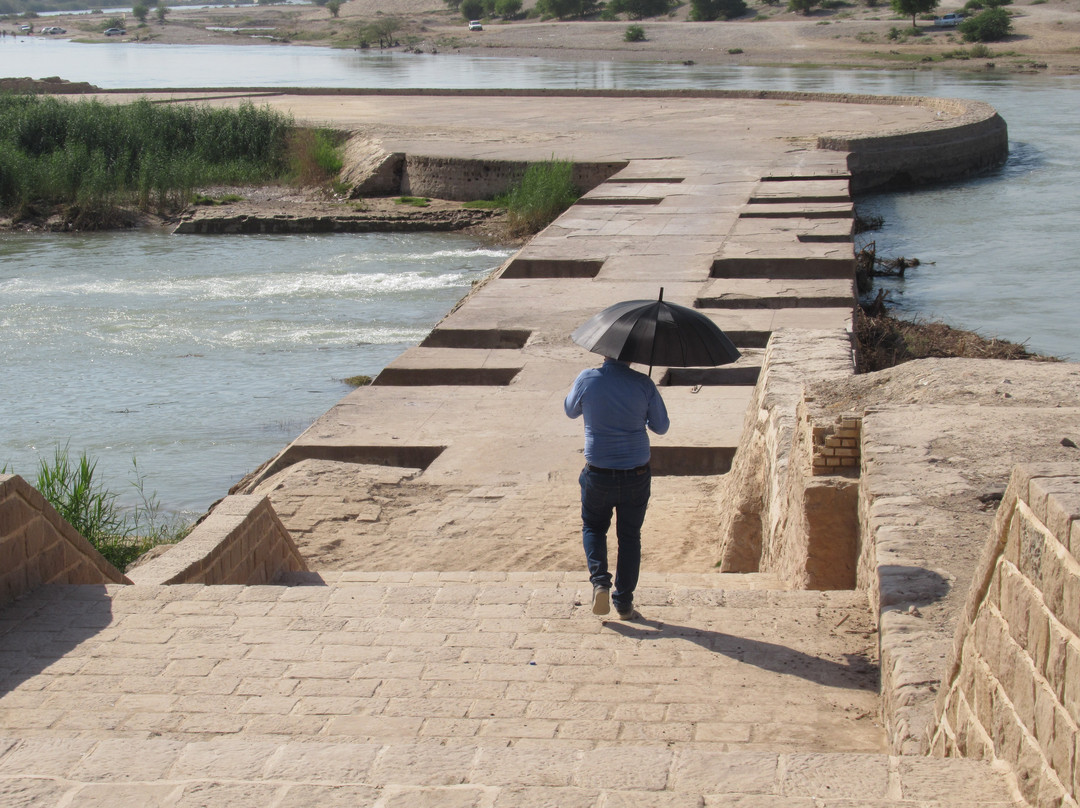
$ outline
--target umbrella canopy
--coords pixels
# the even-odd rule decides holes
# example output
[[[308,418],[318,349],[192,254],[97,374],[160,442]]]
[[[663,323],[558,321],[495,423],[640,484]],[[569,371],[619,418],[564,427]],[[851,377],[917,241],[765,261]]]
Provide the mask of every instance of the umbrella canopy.
[[[657,300],[636,300],[617,303],[596,314],[572,333],[571,339],[586,350],[619,360],[652,366],[686,367],[713,366],[735,362],[741,353],[715,323],[697,310],[663,301],[663,288]]]

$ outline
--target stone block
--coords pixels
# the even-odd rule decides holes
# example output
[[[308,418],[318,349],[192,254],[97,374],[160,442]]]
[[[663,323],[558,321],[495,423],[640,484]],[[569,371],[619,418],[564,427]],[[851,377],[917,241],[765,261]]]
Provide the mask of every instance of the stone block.
[[[1050,636],[1048,647],[1046,667],[1043,673],[1056,699],[1060,704],[1064,699],[1067,652],[1070,635],[1054,621],[1050,621]]]
[[[995,755],[1003,760],[1015,761],[1018,755],[1024,732],[1017,715],[1011,711],[1001,710],[995,714],[992,726],[989,733],[994,746]]]
[[[1057,703],[1054,693],[1045,685],[1037,682],[1035,694],[1035,721],[1034,736],[1040,747],[1041,753],[1045,758],[1049,759],[1054,736],[1055,718],[1054,714],[1057,707]]]
[[[1062,605],[1058,618],[1065,627],[1075,636],[1080,635],[1080,575],[1068,569],[1063,564]]]
[[[775,794],[777,787],[778,756],[774,753],[760,752],[748,752],[718,753],[684,748],[680,750],[672,770],[672,787],[677,790],[702,793]]]
[[[1030,594],[1023,579],[1012,564],[999,565],[1001,592],[1001,611],[1009,627],[1010,636],[1022,647],[1026,647],[1028,643],[1028,631],[1031,612],[1031,601]]]
[[[1009,520],[1006,528],[1007,532],[1006,542],[1003,554],[1003,558],[1014,565],[1019,566],[1020,555],[1021,535],[1021,525],[1024,520],[1020,510],[1014,510]]]
[[[1034,732],[1035,720],[1035,683],[1034,672],[1029,659],[1022,649],[1013,646],[1009,655],[1010,659],[1008,663],[1011,667],[1012,685],[1008,694],[1013,702],[1019,720],[1030,732]]]
[[[1050,618],[1048,614],[1033,604],[1033,612],[1030,617],[1028,636],[1028,641],[1026,649],[1035,669],[1041,673],[1046,670],[1047,658],[1050,641]]]
[[[1041,781],[1043,777],[1043,769],[1046,763],[1036,745],[1029,737],[1025,736],[1021,740],[1014,768],[1015,768],[1016,779],[1021,795],[1029,804],[1036,805]]]
[[[1049,752],[1050,763],[1059,779],[1064,783],[1071,783],[1073,778],[1073,758],[1075,739],[1077,735],[1077,725],[1070,718],[1064,708],[1057,704],[1054,711],[1054,735]]]
[[[1065,671],[1062,702],[1064,707],[1074,722],[1080,724],[1080,641],[1073,639],[1068,642],[1065,651]]]

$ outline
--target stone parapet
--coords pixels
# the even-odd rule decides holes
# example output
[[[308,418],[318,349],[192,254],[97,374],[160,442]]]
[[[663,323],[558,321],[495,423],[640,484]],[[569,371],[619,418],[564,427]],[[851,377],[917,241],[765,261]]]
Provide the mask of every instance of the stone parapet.
[[[1016,466],[1002,501],[960,622],[938,702],[931,749],[937,755],[1003,760],[1015,769],[1021,793],[1031,806],[1076,806],[1080,787],[1080,748],[1077,743],[1080,720],[1080,564],[1076,563],[1080,540],[1080,464],[1048,463]]]
[[[134,583],[143,585],[190,584],[224,585],[228,584],[255,585],[272,583],[281,573],[303,571],[308,568],[294,542],[266,497],[243,495],[234,495],[225,498],[188,537],[161,556],[131,571],[130,576]]]
[[[131,583],[128,579],[101,556],[93,546],[71,526],[39,492],[17,475],[0,475],[0,606],[19,598],[43,584],[88,584]]]
[[[845,331],[810,331],[782,329],[774,332],[766,350],[753,399],[747,409],[741,438],[730,473],[725,477],[724,509],[720,516],[720,566],[723,571],[744,572],[769,569],[769,563],[762,567],[762,559],[773,560],[783,555],[784,536],[791,517],[790,491],[803,488],[792,477],[809,476],[809,470],[792,459],[798,424],[797,410],[807,382],[848,378],[853,372],[852,348],[849,333]]]

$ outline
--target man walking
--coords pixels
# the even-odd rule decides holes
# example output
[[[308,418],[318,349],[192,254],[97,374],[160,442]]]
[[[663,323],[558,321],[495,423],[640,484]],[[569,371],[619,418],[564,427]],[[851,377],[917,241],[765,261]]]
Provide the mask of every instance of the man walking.
[[[627,620],[634,618],[633,597],[638,580],[641,552],[641,530],[651,492],[650,446],[646,428],[661,436],[669,429],[669,417],[659,391],[649,377],[630,368],[628,363],[608,358],[600,368],[581,371],[564,401],[565,413],[572,418],[584,416],[586,464],[580,475],[584,551],[593,588],[592,610],[595,615],[606,615],[613,601],[620,619]],[[618,552],[613,592],[607,557],[607,534],[615,511]]]

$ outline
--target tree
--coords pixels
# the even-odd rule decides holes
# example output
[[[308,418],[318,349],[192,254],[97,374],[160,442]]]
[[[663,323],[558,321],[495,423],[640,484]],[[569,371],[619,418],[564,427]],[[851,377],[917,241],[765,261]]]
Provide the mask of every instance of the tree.
[[[341,0],[328,0],[326,7],[333,18],[338,18],[342,3]]]
[[[495,0],[494,7],[494,13],[504,19],[513,19],[520,15],[523,5],[522,0]]]
[[[464,19],[469,20],[481,19],[484,15],[484,5],[483,0],[462,0],[459,8]]]
[[[456,11],[460,8],[461,0],[444,0],[445,5],[452,11]]]
[[[556,17],[560,19],[584,18],[597,12],[599,7],[599,0],[539,0],[536,6],[537,10],[543,15]]]
[[[649,17],[660,16],[667,13],[670,7],[670,0],[610,0],[607,7],[615,14],[626,13],[631,19],[640,20]]]
[[[962,21],[958,29],[966,41],[980,42],[1000,41],[1010,34],[1011,22],[1008,12],[1004,8],[995,7],[986,10],[975,16]]]
[[[809,15],[813,8],[818,2],[818,0],[789,0],[788,5],[789,10],[803,14],[805,16]]]
[[[910,15],[912,20],[912,28],[917,27],[916,18],[917,14],[929,13],[938,7],[938,0],[891,0],[891,6],[894,12],[900,15],[906,16]]]
[[[690,20],[695,21],[708,21],[733,19],[746,13],[747,7],[744,0],[691,0]]]
[[[156,18],[160,24],[165,24],[167,16],[169,12],[168,6],[162,3],[155,9]]]
[[[369,25],[368,30],[372,39],[376,40],[380,48],[392,47],[398,43],[394,35],[402,28],[402,22],[399,18],[393,17],[384,17]]]
[[[149,12],[148,6],[142,3],[138,3],[132,9],[132,15],[141,23],[145,23]]]

